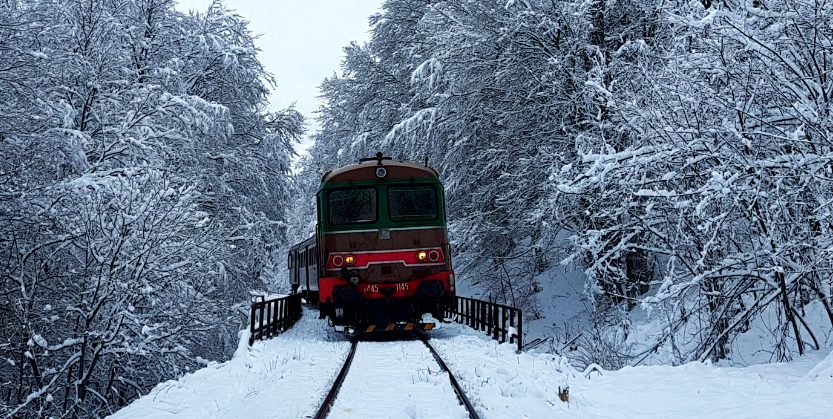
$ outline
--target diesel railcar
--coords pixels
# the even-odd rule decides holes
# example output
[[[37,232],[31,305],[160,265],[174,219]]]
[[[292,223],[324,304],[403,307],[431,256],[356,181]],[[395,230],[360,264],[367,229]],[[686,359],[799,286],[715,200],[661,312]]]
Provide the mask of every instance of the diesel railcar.
[[[361,159],[358,163],[327,172],[323,175],[317,197],[317,223],[315,235],[291,248],[287,257],[293,292],[301,292],[308,302],[319,304],[321,318],[327,318],[336,329],[352,333],[406,329],[431,329],[435,324],[424,319],[424,313],[441,320],[446,306],[453,304],[455,293],[455,277],[451,260],[451,248],[448,241],[443,188],[436,171],[426,166],[393,160],[379,153],[374,157]]]

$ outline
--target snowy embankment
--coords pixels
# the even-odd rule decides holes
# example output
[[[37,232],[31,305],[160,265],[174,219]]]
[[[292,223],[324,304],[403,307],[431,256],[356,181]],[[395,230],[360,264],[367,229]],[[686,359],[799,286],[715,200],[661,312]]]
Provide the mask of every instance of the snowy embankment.
[[[816,352],[790,363],[758,365],[740,368],[693,363],[677,367],[665,366],[629,367],[616,371],[604,371],[592,367],[585,371],[577,371],[562,358],[551,354],[529,353],[516,354],[513,346],[486,341],[480,333],[458,325],[444,325],[434,335],[432,343],[463,385],[470,399],[484,418],[721,418],[829,418],[833,409],[833,353],[829,350]],[[569,403],[562,402],[558,396],[558,388],[569,387]]]
[[[482,418],[705,418],[827,418],[833,410],[833,354],[818,351],[791,363],[758,365],[744,368],[722,367],[696,363],[675,367],[662,366],[628,367],[618,371],[577,371],[564,359],[550,354],[514,352],[514,345],[496,343],[479,332],[457,324],[445,324],[431,333],[431,341],[465,389]],[[304,316],[289,332],[249,348],[242,344],[231,361],[207,367],[177,380],[160,384],[150,393],[115,414],[111,418],[301,418],[314,414],[345,358],[350,344],[341,336],[330,331],[325,321],[317,319],[316,311],[305,309]],[[447,417],[457,414],[446,378],[431,367],[430,355],[414,341],[361,342],[354,363],[331,413],[333,417],[389,417],[414,418]],[[557,389],[569,386],[569,402],[560,401]]]
[[[211,365],[179,379],[158,384],[152,391],[110,417],[114,419],[143,419],[192,418],[196,419],[227,418],[302,418],[314,413],[345,358],[350,346],[349,342],[341,335],[330,331],[325,321],[318,319],[317,311],[305,308],[303,316],[290,330],[276,338],[256,343],[251,347],[247,346],[248,335],[241,333],[241,343],[232,359],[223,363]]]

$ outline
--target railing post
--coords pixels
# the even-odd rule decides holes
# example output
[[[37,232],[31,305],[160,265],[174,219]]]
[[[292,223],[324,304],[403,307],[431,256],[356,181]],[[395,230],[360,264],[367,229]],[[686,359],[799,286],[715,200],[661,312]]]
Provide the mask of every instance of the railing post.
[[[271,330],[273,325],[271,320],[272,318],[272,307],[271,302],[267,302],[264,303],[263,311],[264,309],[264,318],[262,326],[261,325],[263,339],[267,339],[272,336]]]
[[[286,305],[286,301],[282,300],[275,300],[275,334],[282,333],[287,328],[285,327],[286,321],[286,314],[284,313],[283,306]]]
[[[492,308],[491,319],[492,327],[491,334],[493,339],[496,340],[498,339],[498,312],[499,308],[493,304]]]
[[[270,322],[272,326],[272,335],[277,335],[282,331],[280,323],[283,318],[283,316],[280,310],[280,305],[282,304],[282,300],[275,300],[270,302],[272,306],[272,321]]]
[[[468,326],[473,328],[474,326],[473,311],[473,302],[475,302],[471,299],[467,299],[467,305],[468,305],[467,309],[468,321]]]
[[[484,302],[480,300],[478,300],[478,305],[477,316],[479,321],[478,330],[483,331],[484,329],[484,321],[483,310],[485,306]]]
[[[521,313],[517,311],[518,317],[517,338],[518,348],[518,352],[522,352],[523,342],[523,318]]]
[[[465,300],[461,297],[459,297],[457,302],[459,315],[457,323],[461,324],[465,324],[464,311]]]
[[[290,298],[287,302],[287,308],[286,306],[287,313],[287,317],[291,319],[294,323],[295,315],[295,308],[294,299]]]
[[[507,315],[506,311],[504,307],[500,306],[501,316],[501,337],[500,342],[506,342],[507,327],[506,326],[506,315]]]
[[[252,304],[250,312],[250,328],[249,345],[253,345],[255,338],[254,339],[255,320],[255,306],[256,305]]]
[[[477,320],[477,313],[478,301],[473,299],[471,301],[471,305],[470,312],[472,320],[472,327],[476,330],[480,329]]]
[[[482,300],[477,300],[477,307],[476,314],[478,321],[477,329],[476,330],[482,331],[483,329],[483,317],[482,313],[484,305]]]
[[[491,314],[494,307],[492,304],[488,303],[485,306],[485,312],[486,314],[484,320],[486,324],[486,329],[487,335],[491,335],[492,329],[492,318]]]
[[[487,308],[486,303],[481,301],[480,304],[480,309],[479,314],[481,321],[481,325],[480,330],[485,332],[486,328],[487,320],[486,310]]]
[[[258,337],[258,339],[262,340],[263,338],[264,322],[264,308],[265,304],[264,304],[260,306],[259,315]]]
[[[290,302],[285,300],[280,300],[280,309],[282,321],[280,331],[283,332],[288,329],[288,324],[291,320],[289,313],[288,307]]]

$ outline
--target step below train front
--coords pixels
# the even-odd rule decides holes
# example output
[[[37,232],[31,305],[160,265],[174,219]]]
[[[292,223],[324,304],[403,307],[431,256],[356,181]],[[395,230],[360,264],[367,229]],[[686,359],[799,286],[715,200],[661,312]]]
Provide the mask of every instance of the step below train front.
[[[327,317],[337,330],[349,332],[373,332],[406,329],[431,329],[435,324],[424,315],[429,314],[435,319],[441,319],[446,306],[454,303],[455,281],[447,235],[443,188],[436,171],[426,166],[392,160],[379,154],[374,158],[361,159],[359,163],[328,172],[322,178],[317,197],[318,214],[316,235],[292,247],[289,253],[290,276],[293,292],[302,292],[308,301],[319,304],[321,318]]]

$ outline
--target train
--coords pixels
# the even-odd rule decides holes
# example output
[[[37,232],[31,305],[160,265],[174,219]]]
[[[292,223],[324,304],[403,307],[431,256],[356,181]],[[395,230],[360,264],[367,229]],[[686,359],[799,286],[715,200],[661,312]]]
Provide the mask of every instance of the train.
[[[435,327],[434,319],[442,319],[447,308],[455,304],[455,278],[447,229],[444,188],[436,171],[426,165],[396,160],[377,152],[375,157],[362,158],[356,163],[326,172],[322,177],[316,196],[317,220],[314,235],[290,248],[287,262],[292,293],[301,293],[308,303],[318,305],[320,317],[328,320],[335,330],[352,334],[399,330],[429,330]]]

